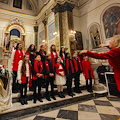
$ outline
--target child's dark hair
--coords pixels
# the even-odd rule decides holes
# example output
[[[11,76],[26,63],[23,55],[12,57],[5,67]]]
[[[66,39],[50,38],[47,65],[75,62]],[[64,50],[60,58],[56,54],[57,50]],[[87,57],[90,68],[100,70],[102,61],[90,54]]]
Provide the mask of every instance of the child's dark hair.
[[[50,48],[50,52],[53,52],[52,48],[54,45],[56,47],[53,43]],[[54,52],[56,52],[56,48],[55,51]]]
[[[34,51],[32,52],[36,52],[35,45],[33,44],[31,44],[27,50],[29,52]],[[34,45],[34,49],[32,51],[31,49],[32,45]]]
[[[59,58],[61,57],[57,57],[55,60],[55,64],[57,64],[57,62],[58,58]]]
[[[36,54],[35,58],[38,56],[42,57],[38,54]]]
[[[65,55],[65,58],[67,58],[67,55],[71,53],[67,52]]]
[[[17,43],[16,48],[14,49],[18,50],[18,48],[19,44],[20,44],[22,43]]]
[[[25,75],[26,69],[26,62],[25,57],[29,54],[25,54],[23,60],[21,70],[21,74],[24,75]]]
[[[65,47],[61,47],[60,52],[59,56],[60,55],[61,58],[62,54],[62,49]],[[65,55],[65,51],[64,49],[64,53]]]

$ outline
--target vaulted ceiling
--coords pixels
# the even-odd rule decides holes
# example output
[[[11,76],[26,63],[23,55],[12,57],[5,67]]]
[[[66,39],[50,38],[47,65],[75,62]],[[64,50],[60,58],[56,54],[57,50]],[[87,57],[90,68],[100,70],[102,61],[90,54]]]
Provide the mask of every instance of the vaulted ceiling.
[[[37,15],[44,6],[45,5],[51,0],[22,0],[22,9],[14,8],[13,5],[13,0],[1,0],[0,3],[0,8],[2,8],[13,11],[27,14],[36,15]],[[59,1],[67,1],[73,4],[75,4],[76,7],[80,7],[89,1],[91,0],[58,0]],[[26,7],[28,1],[29,5],[28,8],[31,6],[32,9],[27,9]],[[5,3],[7,2],[3,3],[5,2],[3,1],[8,1],[8,4]],[[58,1],[56,0],[54,0],[56,1]],[[1,2],[2,1],[4,2]]]

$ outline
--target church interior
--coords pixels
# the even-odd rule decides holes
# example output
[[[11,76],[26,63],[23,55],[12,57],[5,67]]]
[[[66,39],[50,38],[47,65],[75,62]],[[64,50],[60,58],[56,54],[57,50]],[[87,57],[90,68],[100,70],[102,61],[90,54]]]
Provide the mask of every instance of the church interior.
[[[20,92],[12,92],[13,82],[14,73],[12,67],[12,55],[15,50],[18,43],[22,45],[22,50],[24,55],[26,53],[30,45],[34,45],[36,52],[40,50],[41,46],[44,46],[44,50],[48,58],[51,53],[51,47],[53,44],[56,48],[56,55],[60,53],[62,47],[65,51],[65,52],[70,54],[71,60],[76,51],[79,54],[82,50],[86,50],[98,53],[105,53],[109,51],[109,48],[104,47],[102,48],[98,47],[102,44],[108,44],[114,35],[120,35],[120,0],[0,0],[0,120],[120,120],[120,93],[117,88],[114,77],[114,71],[107,59],[97,59],[89,57],[89,59],[92,71],[93,71],[94,79],[92,79],[92,87],[93,91],[86,91],[86,79],[84,73],[80,72],[79,79],[81,91],[78,92],[73,92],[72,97],[71,98],[71,94],[67,94],[68,89],[67,84],[63,85],[63,92],[65,97],[61,98],[59,97],[58,86],[54,85],[54,91],[55,99],[46,99],[46,86],[41,87],[41,94],[43,102],[35,101],[33,103],[33,97],[34,95],[33,90],[30,90],[27,84],[27,105],[21,105],[20,100]],[[75,79],[73,78],[71,81],[72,90],[74,91]],[[35,69],[33,64],[30,70]],[[101,69],[104,69],[104,72],[99,73]],[[43,70],[47,63],[44,63]],[[19,59],[14,57],[15,61]],[[50,84],[48,89],[52,91],[50,88]],[[35,58],[37,60],[37,54]],[[24,70],[24,66],[22,65],[22,66]]]

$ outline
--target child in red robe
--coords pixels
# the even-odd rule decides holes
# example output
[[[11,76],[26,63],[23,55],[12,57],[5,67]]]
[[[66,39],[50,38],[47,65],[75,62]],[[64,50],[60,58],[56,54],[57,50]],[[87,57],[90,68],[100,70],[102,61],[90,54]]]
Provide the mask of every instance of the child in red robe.
[[[80,59],[79,60],[77,54],[76,50],[73,54],[72,60],[73,64],[74,72],[74,78],[75,78],[74,82],[75,88],[74,89],[76,93],[83,93],[81,92],[80,83],[80,74],[82,71],[82,67]]]
[[[42,79],[43,75],[43,64],[42,64],[40,55],[36,55],[35,62],[34,61],[34,66],[33,75],[32,82],[33,92],[34,90],[33,95],[33,101],[34,99],[33,103],[36,103],[36,99],[37,99],[41,102],[44,102],[42,101],[41,90],[42,81],[43,77]],[[36,93],[36,89],[38,86],[38,96]]]
[[[58,57],[57,56],[56,60],[55,64],[56,62],[55,67],[55,73],[56,71],[55,78],[55,83],[54,81],[55,85],[57,85],[58,92],[58,96],[61,98],[65,98],[65,96],[63,94],[63,85],[65,85],[66,84],[65,73],[64,69],[62,64],[60,64],[60,58]]]
[[[85,75],[86,83],[87,91],[89,92],[93,92],[92,89],[92,79],[94,79],[93,71],[91,65],[90,61],[88,60],[88,56],[84,56],[84,60],[82,61],[83,71],[84,77]]]
[[[47,59],[45,62],[45,70],[46,68],[45,72],[46,74],[45,75],[46,89],[46,99],[49,101],[51,101],[49,91],[48,92],[49,85],[50,83],[51,89],[51,96],[55,101],[56,99],[54,95],[54,83],[55,75],[55,71],[53,67],[53,65],[51,60],[51,56],[52,55],[48,54],[46,55]]]
[[[64,61],[64,65],[65,73],[67,80],[66,84],[67,86],[68,95],[73,97],[75,95],[72,91],[72,80],[74,76],[74,70],[73,66],[72,61],[70,58],[70,54],[68,53],[66,53],[65,56],[66,59]]]

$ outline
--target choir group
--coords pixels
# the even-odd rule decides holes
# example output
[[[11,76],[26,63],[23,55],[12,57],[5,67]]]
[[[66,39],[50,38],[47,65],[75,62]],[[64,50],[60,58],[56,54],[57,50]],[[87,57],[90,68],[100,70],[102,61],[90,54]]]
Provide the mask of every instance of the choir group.
[[[72,97],[75,96],[72,89],[72,81],[74,78],[74,92],[79,93],[83,93],[81,92],[80,81],[80,75],[83,71],[83,75],[85,76],[86,82],[87,91],[92,93],[92,79],[94,79],[93,72],[90,61],[89,61],[87,56],[80,57],[82,56],[76,50],[70,58],[70,53],[66,52],[65,51],[64,47],[61,48],[59,56],[56,51],[56,47],[53,43],[50,48],[50,53],[48,54],[49,53],[46,54],[45,50],[44,45],[41,45],[40,48],[39,52],[36,52],[35,47],[33,44],[31,44],[25,54],[25,56],[22,50],[22,44],[18,43],[16,47],[12,52],[12,57],[11,55],[12,63],[12,70],[14,75],[13,76],[12,91],[13,93],[17,93],[19,89],[20,91],[20,101],[22,105],[27,104],[28,104],[27,99],[27,85],[29,85],[29,89],[33,91],[33,103],[36,103],[36,100],[40,100],[38,101],[43,102],[41,94],[41,88],[43,84],[46,90],[46,99],[51,102],[51,98],[55,100],[56,100],[54,91],[54,87],[57,86],[58,96],[61,98],[65,98],[65,96],[63,93],[63,86],[66,85],[67,89],[68,95]],[[49,83],[51,88],[51,92],[49,94]]]

